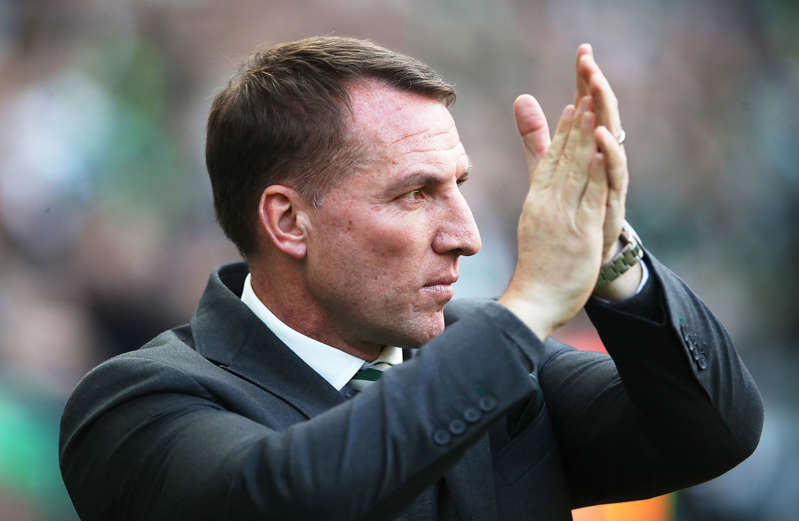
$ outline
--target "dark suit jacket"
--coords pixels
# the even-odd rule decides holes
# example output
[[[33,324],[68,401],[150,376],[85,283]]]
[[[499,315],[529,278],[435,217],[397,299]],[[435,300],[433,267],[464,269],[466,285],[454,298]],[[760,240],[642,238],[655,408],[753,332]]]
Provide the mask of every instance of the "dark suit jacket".
[[[414,519],[535,520],[570,519],[569,509],[589,504],[647,497],[699,482],[725,471],[749,455],[759,441],[763,407],[754,384],[718,321],[675,275],[649,256],[652,279],[643,294],[622,305],[589,304],[588,310],[612,356],[578,351],[549,339],[543,343],[511,313],[492,301],[448,305],[446,330],[361,394],[348,401],[281,343],[238,299],[247,268],[242,264],[227,265],[214,272],[190,324],[165,332],[140,349],[108,360],[87,374],[72,395],[63,414],[60,439],[60,469],[77,511],[84,521],[204,519],[233,520]]]

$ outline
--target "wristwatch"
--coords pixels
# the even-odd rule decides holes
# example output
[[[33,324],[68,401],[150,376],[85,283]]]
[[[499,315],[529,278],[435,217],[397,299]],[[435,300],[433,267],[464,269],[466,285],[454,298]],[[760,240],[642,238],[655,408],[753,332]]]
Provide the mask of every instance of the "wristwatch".
[[[610,260],[602,265],[595,288],[600,288],[613,281],[640,261],[643,256],[643,249],[641,241],[638,235],[629,223],[625,220],[619,237],[622,247]]]

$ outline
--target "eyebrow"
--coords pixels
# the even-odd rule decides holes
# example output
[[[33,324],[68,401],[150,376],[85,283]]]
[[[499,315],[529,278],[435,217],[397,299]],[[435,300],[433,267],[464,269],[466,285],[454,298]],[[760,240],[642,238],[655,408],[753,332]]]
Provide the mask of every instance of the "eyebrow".
[[[392,195],[409,189],[413,187],[429,186],[444,183],[440,176],[425,172],[418,172],[404,177],[393,182],[388,186],[387,186],[385,191],[387,195]]]
[[[429,186],[443,183],[447,180],[438,175],[422,170],[398,180],[390,185],[387,189],[388,192],[393,192],[413,186]],[[471,159],[467,154],[466,159],[466,168],[457,179],[458,182],[466,181],[469,177],[473,166]]]

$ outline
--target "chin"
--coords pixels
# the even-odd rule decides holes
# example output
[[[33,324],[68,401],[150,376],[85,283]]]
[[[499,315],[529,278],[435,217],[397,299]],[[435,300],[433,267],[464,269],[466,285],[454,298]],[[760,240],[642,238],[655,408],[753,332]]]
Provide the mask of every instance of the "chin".
[[[420,347],[444,331],[445,327],[443,312],[438,312],[433,316],[424,318],[417,321],[413,330],[404,332],[405,341],[398,344],[403,347],[416,348]]]

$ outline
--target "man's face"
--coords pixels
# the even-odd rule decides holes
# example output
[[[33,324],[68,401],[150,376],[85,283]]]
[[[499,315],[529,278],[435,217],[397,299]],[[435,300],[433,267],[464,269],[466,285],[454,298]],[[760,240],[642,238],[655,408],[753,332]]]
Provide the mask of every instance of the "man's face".
[[[469,162],[449,111],[439,102],[371,82],[350,88],[353,109],[352,134],[366,148],[363,168],[347,176],[324,195],[322,205],[310,214],[307,256],[308,288],[334,335],[352,346],[388,345],[419,346],[444,329],[443,307],[452,297],[452,286],[458,277],[457,262],[459,255],[474,255],[481,246],[479,232],[459,186],[465,179]]]

